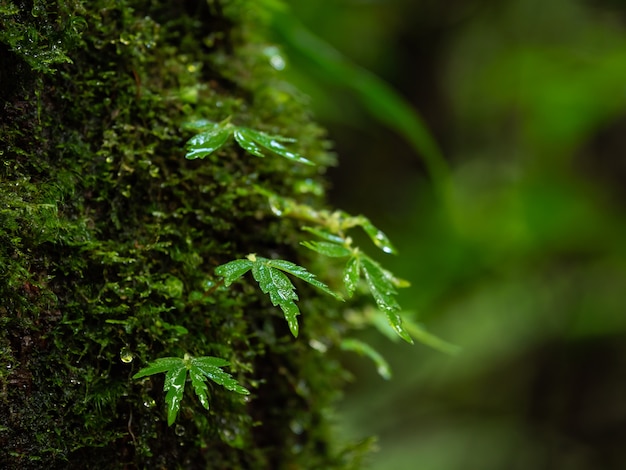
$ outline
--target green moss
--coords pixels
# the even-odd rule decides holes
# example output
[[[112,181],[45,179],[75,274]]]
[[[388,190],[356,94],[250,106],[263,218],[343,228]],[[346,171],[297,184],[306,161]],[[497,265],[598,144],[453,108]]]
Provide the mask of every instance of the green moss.
[[[261,185],[274,193],[293,196],[307,181],[323,187],[319,168],[296,167],[281,159],[253,159],[234,146],[199,162],[184,160],[184,143],[190,136],[181,125],[192,118],[222,119],[232,114],[240,124],[297,138],[303,154],[323,167],[333,163],[323,131],[312,122],[305,103],[284,85],[257,45],[247,43],[253,27],[243,15],[249,2],[58,1],[4,2],[0,10],[0,78],[24,79],[2,91],[0,182],[0,467],[12,468],[345,468],[348,458],[332,444],[326,414],[345,376],[336,362],[308,345],[309,336],[333,340],[340,317],[334,302],[306,288],[306,317],[300,339],[292,339],[280,312],[250,283],[224,289],[213,276],[214,267],[253,251],[297,261],[299,236],[292,222],[276,219],[252,186]],[[166,427],[161,378],[133,382],[130,378],[149,359],[186,353],[224,357],[234,365],[228,370],[253,392],[249,400],[217,387],[211,389],[211,410],[207,413],[190,393],[184,401],[176,426]],[[309,203],[321,204],[320,195],[303,191]]]

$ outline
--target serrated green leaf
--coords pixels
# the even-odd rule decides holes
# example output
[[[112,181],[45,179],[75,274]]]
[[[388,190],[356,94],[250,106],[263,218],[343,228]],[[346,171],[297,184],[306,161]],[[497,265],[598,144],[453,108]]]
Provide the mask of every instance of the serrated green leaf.
[[[272,267],[279,269],[295,276],[316,287],[339,300],[344,300],[338,294],[334,292],[324,283],[316,279],[316,277],[304,268],[286,260],[267,260],[267,264]]]
[[[182,360],[181,360],[178,366],[167,371],[164,384],[164,389],[167,393],[165,399],[168,410],[168,426],[171,426],[175,420],[180,408],[180,403],[183,396],[186,378],[187,370]]]
[[[270,294],[270,299],[275,306],[287,302],[294,300],[298,300],[298,296],[295,292],[295,288],[285,274],[278,270],[274,269],[266,263],[270,260],[261,260],[253,265],[252,272],[253,276],[258,283],[263,293]]]
[[[200,357],[194,357],[190,359],[190,364],[194,366],[211,367],[221,367],[230,365],[230,362],[224,359],[216,357],[210,356],[204,356]]]
[[[356,339],[349,338],[341,341],[340,345],[341,349],[355,352],[359,354],[364,355],[371,359],[377,365],[377,371],[385,380],[389,380],[391,377],[391,369],[384,357],[368,344]]]
[[[219,124],[212,121],[205,119],[199,119],[194,121],[190,121],[183,123],[182,128],[186,130],[201,131],[209,130],[215,128]]]
[[[401,310],[395,298],[396,292],[393,284],[385,274],[383,268],[375,261],[362,253],[359,257],[362,271],[371,293],[379,308],[384,312]]]
[[[157,359],[146,367],[138,371],[132,378],[135,379],[141,378],[147,376],[165,372],[171,369],[176,367],[182,363],[182,359],[177,357],[166,357]]]
[[[297,317],[300,313],[298,308],[294,301],[298,299],[294,286],[284,273],[265,264],[268,260],[261,258],[252,269],[253,276],[258,283],[263,293],[270,294],[270,299],[273,305],[281,308],[284,314],[291,332],[296,338],[298,335],[298,328]]]
[[[300,243],[306,247],[323,255],[331,257],[346,257],[351,255],[352,251],[348,248],[344,246],[335,243],[323,241],[305,241]]]
[[[361,254],[360,259],[361,268],[371,293],[379,309],[383,311],[386,315],[389,323],[396,333],[403,339],[413,345],[413,340],[403,327],[401,317],[398,313],[400,307],[395,297],[397,293],[393,284],[381,266],[373,260],[365,255]]]
[[[248,152],[256,156],[263,158],[265,157],[261,147],[252,139],[246,129],[238,128],[240,129],[235,130],[234,135],[235,138],[241,147]]]
[[[230,137],[233,131],[233,126],[227,126],[215,125],[214,128],[196,135],[189,140],[186,145],[187,150],[186,157],[188,159],[204,158],[222,147]]]
[[[297,338],[299,333],[299,327],[297,317],[300,313],[298,306],[293,302],[285,302],[280,305],[284,313],[285,318],[288,324],[290,330],[293,336]]]
[[[386,253],[397,254],[397,250],[391,242],[385,233],[374,226],[369,219],[363,217],[363,222],[361,225],[370,238],[374,243],[379,248]]]
[[[291,139],[281,138],[283,137],[269,135],[262,132],[246,128],[239,128],[240,135],[242,135],[246,141],[252,141],[267,150],[290,160],[300,163],[310,165],[314,165],[314,163],[298,154],[291,151],[280,142],[291,141]]]
[[[356,289],[359,279],[360,262],[358,257],[354,256],[349,259],[344,269],[343,278],[345,287],[349,297],[351,297]]]
[[[205,409],[209,410],[208,389],[207,385],[205,381],[205,377],[199,369],[195,367],[189,368],[189,373],[192,384],[194,388],[195,393],[199,399],[202,405]]]
[[[293,335],[297,337],[298,333],[297,317],[300,313],[299,309],[295,302],[298,298],[293,284],[282,270],[303,280],[338,299],[344,300],[323,283],[317,280],[315,276],[302,267],[290,262],[282,260],[272,260],[251,254],[245,259],[235,260],[218,267],[215,272],[226,279],[224,284],[228,285],[236,279],[251,269],[253,277],[258,283],[263,293],[268,294],[273,305],[281,307]]]
[[[254,264],[253,262],[247,259],[237,259],[239,260],[234,260],[219,266],[215,270],[216,274],[224,278],[224,282],[225,286],[228,286],[237,279],[242,276],[252,268]]]
[[[371,221],[365,216],[360,215],[352,218],[349,215],[346,221],[349,225],[358,225],[362,227],[374,244],[386,253],[393,254],[397,254],[397,250],[385,233],[373,225]]]
[[[231,375],[216,367],[207,366],[199,362],[194,362],[192,366],[192,370],[199,374],[202,374],[210,379],[214,382],[234,392],[245,395],[249,395],[250,393],[247,389],[238,384],[238,383]]]
[[[410,344],[414,344],[414,341],[404,327],[402,318],[397,311],[385,311],[388,321],[390,325],[399,336],[404,340]]]
[[[163,389],[166,393],[165,399],[168,411],[168,425],[173,424],[180,409],[180,405],[183,395],[188,371],[195,392],[204,408],[209,409],[207,379],[208,378],[230,390],[242,394],[249,394],[250,392],[239,384],[228,374],[219,368],[231,364],[227,361],[220,358],[209,356],[195,358],[185,354],[184,358],[175,357],[159,358],[147,367],[140,370],[133,378],[139,378],[157,373],[167,372]]]

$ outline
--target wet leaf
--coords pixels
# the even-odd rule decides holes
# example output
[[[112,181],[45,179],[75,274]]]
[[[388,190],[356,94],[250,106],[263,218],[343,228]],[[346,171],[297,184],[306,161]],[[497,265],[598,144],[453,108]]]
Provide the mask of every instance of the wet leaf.
[[[132,377],[134,379],[165,372],[164,392],[167,392],[165,397],[168,413],[168,425],[172,425],[176,419],[183,396],[188,372],[195,392],[204,408],[209,409],[207,379],[210,379],[216,383],[223,386],[229,390],[242,394],[249,394],[249,391],[240,385],[228,374],[219,368],[229,365],[228,361],[220,358],[209,356],[195,358],[185,354],[185,358],[174,357],[159,358],[141,370]]]
[[[299,154],[288,149],[282,142],[295,142],[295,139],[268,134],[248,128],[234,125],[230,123],[230,118],[218,123],[202,119],[185,123],[183,128],[200,132],[187,142],[186,147],[187,151],[186,158],[191,159],[204,158],[223,147],[232,136],[245,151],[259,157],[265,157],[267,152],[274,154],[295,162],[310,165],[315,164]]]
[[[180,358],[174,357],[166,357],[157,359],[146,367],[142,369],[133,376],[133,380],[147,376],[165,372],[177,366],[180,362]]]
[[[254,264],[252,271],[253,276],[258,283],[263,293],[269,294],[271,302],[275,306],[279,306],[283,311],[291,332],[296,338],[298,335],[298,325],[296,317],[300,312],[293,300],[299,300],[294,287],[285,274],[262,263]]]
[[[403,321],[401,315],[396,311],[385,311],[388,321],[390,325],[397,334],[404,340],[410,344],[414,344],[414,341],[406,330],[403,325]]]
[[[341,225],[342,229],[346,230],[353,227],[359,226],[364,230],[375,245],[387,254],[397,254],[397,250],[385,233],[372,224],[372,222],[366,217],[362,215],[352,216],[344,212],[340,212],[341,218]]]
[[[231,375],[218,368],[229,364],[229,362],[219,358],[207,356],[205,357],[192,358],[190,370],[203,375],[220,385],[231,391],[244,395],[248,395],[250,392],[239,384]]]
[[[331,257],[346,257],[351,255],[352,251],[344,246],[335,243],[322,241],[321,242],[313,241],[305,241],[300,244],[306,247],[323,255]]]
[[[213,128],[219,124],[212,121],[205,119],[197,119],[199,120],[185,122],[181,127],[186,130],[199,131],[205,131]]]
[[[164,389],[167,393],[165,399],[167,405],[168,415],[168,426],[171,426],[175,420],[180,408],[180,404],[182,399],[185,385],[187,369],[182,361],[180,364],[167,371],[164,384]]]
[[[402,339],[412,344],[413,341],[402,325],[402,319],[398,313],[400,306],[395,297],[397,293],[393,284],[386,272],[379,264],[367,256],[360,254],[360,260],[361,270],[371,293],[379,309],[383,311],[386,315],[390,325]]]
[[[341,296],[332,291],[327,285],[320,281],[311,273],[304,268],[289,261],[274,259],[276,260],[267,260],[268,265],[289,273],[316,287],[339,300],[343,300]]]
[[[247,259],[237,259],[239,260],[234,260],[223,265],[219,266],[215,269],[216,274],[224,278],[224,282],[225,286],[228,286],[237,279],[242,276],[252,268],[254,264],[253,262]]]
[[[340,296],[332,291],[329,287],[315,278],[315,276],[302,267],[285,260],[272,260],[251,254],[245,259],[232,261],[216,268],[216,274],[225,277],[226,286],[251,269],[254,278],[258,283],[263,293],[268,294],[273,305],[281,307],[292,334],[297,338],[298,332],[298,326],[297,317],[300,313],[299,309],[295,302],[298,298],[294,286],[284,272],[299,278],[340,300]]]
[[[239,129],[234,132],[234,136],[237,141],[242,148],[248,152],[256,156],[263,158],[265,157],[261,147],[251,138],[249,136],[245,131]]]
[[[291,151],[280,142],[293,142],[293,139],[286,138],[279,136],[274,136],[258,131],[247,128],[241,127],[236,130],[235,137],[243,148],[256,155],[262,157],[264,156],[261,147],[265,150],[281,156],[290,160],[309,165],[314,165],[314,163],[300,155]],[[254,151],[248,149],[254,149]]]
[[[360,267],[359,258],[355,256],[349,259],[344,269],[343,278],[345,287],[348,294],[351,297],[356,289],[359,279],[359,275]]]
[[[224,126],[217,124],[211,129],[196,135],[189,140],[186,145],[187,152],[185,157],[188,159],[204,158],[222,147],[228,140],[232,133],[232,128],[228,126]]]
[[[360,224],[361,226],[376,246],[386,253],[397,254],[397,251],[389,239],[386,234],[373,225],[369,219],[363,216],[359,216]]]

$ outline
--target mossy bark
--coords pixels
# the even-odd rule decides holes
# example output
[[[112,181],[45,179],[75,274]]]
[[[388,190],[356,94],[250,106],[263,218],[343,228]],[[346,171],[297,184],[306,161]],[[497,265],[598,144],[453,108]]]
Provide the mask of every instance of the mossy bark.
[[[255,16],[256,0],[222,1],[61,0],[48,2],[26,0],[0,3],[0,154],[0,468],[351,468],[353,454],[335,445],[329,433],[328,413],[345,374],[331,355],[309,346],[309,338],[322,339],[331,350],[342,321],[336,301],[299,284],[302,310],[300,337],[293,339],[281,314],[251,281],[223,288],[214,275],[216,265],[253,253],[305,263],[298,245],[301,236],[293,222],[276,217],[254,185],[319,206],[324,203],[318,191],[308,191],[312,183],[324,186],[323,169],[333,163],[323,131],[312,122],[305,104],[271,66]],[[248,399],[217,386],[210,388],[210,412],[187,390],[176,425],[167,427],[162,375],[137,381],[130,378],[140,367],[159,357],[187,354],[224,357],[233,365],[227,370],[252,392]],[[184,143],[191,135],[182,129],[183,122],[200,117],[218,121],[229,116],[239,124],[297,139],[296,150],[319,165],[315,168],[276,158],[259,159],[232,145],[202,161],[185,161]]]

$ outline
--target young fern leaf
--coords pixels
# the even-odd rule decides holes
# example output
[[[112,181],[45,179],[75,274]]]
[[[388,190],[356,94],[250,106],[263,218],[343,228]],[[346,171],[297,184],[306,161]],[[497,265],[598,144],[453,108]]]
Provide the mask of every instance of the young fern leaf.
[[[281,142],[294,142],[294,139],[271,135],[244,127],[237,126],[230,123],[230,118],[219,123],[215,123],[205,120],[194,121],[186,124],[184,128],[201,131],[186,143],[186,159],[204,158],[221,148],[233,137],[244,150],[258,157],[266,157],[265,152],[273,153],[289,160],[308,165],[314,165],[314,163],[285,147]]]
[[[268,259],[251,254],[245,259],[235,260],[217,267],[215,271],[217,275],[223,277],[227,286],[251,269],[253,277],[257,281],[262,292],[270,295],[270,300],[274,306],[279,306],[282,310],[291,332],[294,337],[298,337],[298,324],[297,317],[300,313],[299,309],[295,302],[298,298],[294,286],[284,272],[299,278],[341,301],[343,299],[327,286],[315,278],[315,276],[302,267],[288,261]]]
[[[230,138],[232,131],[227,125],[215,124],[213,127],[191,138],[186,145],[187,150],[186,159],[192,159],[203,158],[220,149]]]
[[[348,248],[344,246],[332,242],[320,241],[305,241],[300,244],[306,247],[323,255],[330,257],[346,257],[351,255],[352,251]]]
[[[249,395],[249,391],[243,387],[227,373],[219,368],[230,364],[227,360],[211,356],[199,357],[193,357],[186,354],[183,358],[175,357],[158,358],[133,376],[136,379],[159,373],[166,373],[164,385],[165,397],[168,413],[168,425],[171,426],[175,421],[180,408],[188,372],[195,392],[204,408],[209,410],[207,379],[210,379],[216,383],[230,390],[240,394]]]
[[[371,293],[379,309],[383,311],[386,315],[390,325],[400,337],[409,343],[413,344],[412,338],[404,328],[402,324],[402,319],[399,313],[401,308],[395,297],[397,294],[393,280],[396,278],[390,278],[390,273],[382,268],[379,264],[364,254],[360,254],[360,269],[365,279]]]
[[[280,136],[273,136],[247,128],[240,127],[235,130],[234,135],[235,138],[242,148],[255,155],[261,157],[265,157],[263,149],[281,156],[289,160],[308,165],[314,165],[314,163],[294,152],[289,150],[280,142],[294,142],[294,139],[287,138]]]
[[[353,256],[348,260],[344,269],[343,276],[344,284],[349,297],[351,297],[356,289],[358,284],[360,274],[360,264],[358,256]]]
[[[267,197],[271,209],[276,215],[290,217],[313,223],[325,228],[302,227],[304,229],[327,241],[341,244],[345,243],[344,233],[348,230],[355,227],[361,227],[376,246],[386,253],[391,254],[398,254],[396,249],[386,234],[375,226],[368,218],[362,215],[353,216],[343,211],[337,211],[317,210],[305,204],[301,204],[294,200],[277,195],[256,185],[256,191]]]
[[[344,283],[348,296],[352,296],[358,285],[359,280],[362,275],[379,309],[384,312],[390,325],[401,338],[412,344],[413,340],[402,325],[402,319],[399,313],[400,307],[396,299],[397,292],[395,287],[406,287],[408,282],[397,278],[390,272],[381,267],[378,263],[358,249],[350,246],[351,241],[316,229],[306,229],[309,231],[325,239],[325,241],[304,241],[302,245],[323,255],[331,257],[349,257],[344,269],[343,277]]]
[[[344,212],[340,212],[342,220],[341,225],[343,230],[356,226],[360,226],[366,233],[375,245],[384,252],[390,254],[397,254],[397,251],[393,244],[385,233],[373,225],[371,221],[366,217],[362,215],[352,216]]]

